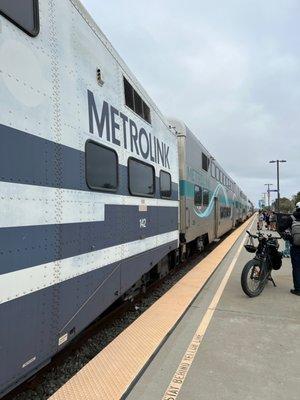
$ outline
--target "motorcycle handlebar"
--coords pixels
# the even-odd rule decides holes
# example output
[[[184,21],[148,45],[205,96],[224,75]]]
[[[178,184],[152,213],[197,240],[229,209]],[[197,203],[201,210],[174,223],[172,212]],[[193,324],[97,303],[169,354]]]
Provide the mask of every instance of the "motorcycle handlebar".
[[[260,237],[264,237],[265,236],[261,233],[259,233],[258,237],[257,235],[253,235],[250,231],[246,230],[246,233],[251,237],[257,239]],[[269,236],[268,234],[267,239],[276,239],[278,240],[282,238],[281,236],[277,237],[271,235]]]
[[[246,231],[246,232],[249,236],[254,238],[258,238],[258,236],[256,235],[251,234],[251,232],[247,230]]]

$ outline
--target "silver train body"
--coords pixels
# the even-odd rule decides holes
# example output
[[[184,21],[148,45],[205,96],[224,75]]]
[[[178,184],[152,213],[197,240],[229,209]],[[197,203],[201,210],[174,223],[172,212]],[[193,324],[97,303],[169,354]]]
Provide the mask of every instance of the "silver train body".
[[[194,243],[199,250],[206,244],[218,238],[243,221],[249,216],[247,198],[242,191],[201,143],[185,124],[177,120],[169,120],[171,127],[177,132],[179,155],[180,191],[180,235],[181,243],[189,244]]]
[[[174,131],[89,15],[77,0],[34,0],[30,2],[0,2],[0,299],[0,397],[36,372],[117,299],[131,297],[140,286],[144,285],[154,268],[160,276],[185,253],[189,243],[205,244],[220,236],[246,217],[247,200],[238,187],[228,188],[225,181],[212,177],[214,166],[227,175],[184,125],[179,123]],[[202,169],[201,151],[208,157],[208,171]],[[201,187],[202,193],[195,196],[195,185]]]

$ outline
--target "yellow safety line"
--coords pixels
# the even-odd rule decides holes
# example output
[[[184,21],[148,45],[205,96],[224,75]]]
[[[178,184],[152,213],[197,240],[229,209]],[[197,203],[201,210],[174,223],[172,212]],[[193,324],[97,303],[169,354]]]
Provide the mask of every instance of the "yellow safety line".
[[[203,339],[221,297],[228,281],[237,261],[246,240],[246,234],[224,276],[215,294],[192,339],[169,385],[162,398],[162,400],[176,400],[186,378],[190,368],[195,358],[197,352]],[[255,220],[253,220],[250,229],[251,229]]]

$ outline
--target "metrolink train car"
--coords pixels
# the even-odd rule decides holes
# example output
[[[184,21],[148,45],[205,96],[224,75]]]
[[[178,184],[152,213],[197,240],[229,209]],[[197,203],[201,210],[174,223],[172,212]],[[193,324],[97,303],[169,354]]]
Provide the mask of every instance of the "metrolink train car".
[[[186,252],[193,244],[199,250],[203,249],[204,245],[218,238],[246,219],[248,216],[248,202],[247,198],[242,191],[184,123],[170,118],[170,126],[176,131],[178,139],[180,178],[180,241],[183,247],[185,243],[187,247]]]
[[[0,264],[0,393],[4,393],[43,366],[76,335],[117,299],[128,294],[128,290],[155,265],[163,266],[165,258],[178,247],[178,155],[176,135],[170,130],[165,119],[79,2],[75,0],[5,1],[0,0],[0,37]]]
[[[0,397],[36,372],[116,300],[130,298],[152,278],[162,276],[187,253],[187,249],[194,243],[200,251],[205,244],[219,237],[246,218],[247,198],[184,124],[175,121],[171,127],[78,0],[30,0],[14,1],[0,0],[0,278]],[[179,199],[179,173],[180,177],[180,204]]]

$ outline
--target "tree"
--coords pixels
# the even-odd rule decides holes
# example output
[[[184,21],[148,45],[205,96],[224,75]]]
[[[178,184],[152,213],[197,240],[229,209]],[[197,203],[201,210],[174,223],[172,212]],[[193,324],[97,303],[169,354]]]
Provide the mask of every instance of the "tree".
[[[296,203],[300,202],[300,190],[297,194],[292,197],[292,200],[294,207]]]
[[[300,202],[300,190],[297,194],[293,195],[291,199],[285,198],[287,197],[280,198],[280,211],[284,213],[290,213],[294,211],[296,203]],[[278,200],[276,198],[275,200],[272,204],[271,209],[275,210],[279,209],[277,207]]]
[[[287,213],[293,212],[294,206],[293,202],[289,199],[285,197],[281,198],[280,199],[280,212]],[[277,210],[277,204],[278,200],[276,199],[272,205],[275,210]]]
[[[292,201],[289,199],[284,197],[280,199],[280,210],[286,213],[291,212],[293,212],[292,211],[294,207]]]

